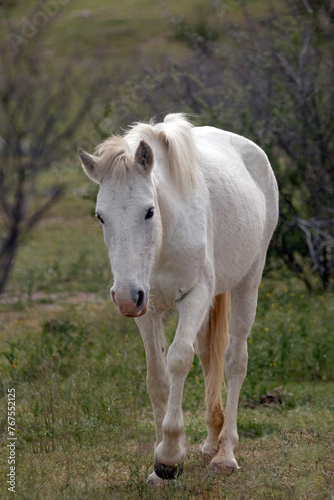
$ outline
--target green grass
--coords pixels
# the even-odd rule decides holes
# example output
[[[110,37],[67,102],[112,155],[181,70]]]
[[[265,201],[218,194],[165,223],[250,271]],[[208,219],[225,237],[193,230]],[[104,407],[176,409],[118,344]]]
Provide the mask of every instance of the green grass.
[[[107,0],[100,0],[96,2],[72,0],[62,5],[55,1],[59,8],[53,11],[51,15],[45,14],[49,11],[42,4],[29,0],[23,3],[17,1],[15,6],[2,7],[4,15],[3,25],[11,24],[10,33],[15,28],[17,34],[25,38],[28,44],[34,33],[44,34],[46,39],[46,48],[56,61],[66,61],[75,57],[80,66],[91,59],[97,59],[105,69],[112,67],[122,72],[128,70],[129,64],[136,64],[138,57],[144,61],[143,53],[145,53],[145,65],[149,61],[155,63],[162,53],[165,53],[167,42],[170,56],[172,52],[178,59],[190,52],[182,48],[181,44],[174,41],[172,29],[166,25],[165,15],[185,15],[196,18],[198,0],[192,0],[184,4],[181,12],[179,3],[175,0],[170,0],[164,3],[138,0],[128,0],[120,2],[111,2]]]
[[[135,74],[140,62],[144,66],[153,68],[161,63],[161,58],[169,57],[173,60],[182,61],[190,54],[189,48],[177,40],[177,31],[175,27],[179,22],[183,23],[194,33],[205,36],[209,33],[217,33],[220,37],[225,35],[220,26],[225,17],[241,24],[243,17],[237,0],[232,0],[214,7],[211,1],[190,0],[181,4],[176,0],[159,1],[153,2],[146,0],[133,0],[117,1],[101,0],[93,3],[87,0],[70,0],[62,5],[56,0],[54,9],[47,9],[48,2],[37,2],[33,0],[22,2],[6,2],[2,8],[3,14],[2,26],[27,40],[22,45],[27,45],[35,33],[45,36],[46,43],[45,47],[55,64],[55,72],[60,64],[73,59],[77,65],[82,66],[95,59],[99,65],[99,71],[110,73],[113,68],[112,83],[123,81]],[[270,6],[259,0],[252,0],[248,8],[252,14],[260,16],[269,10]],[[2,37],[8,34],[4,28]]]
[[[26,499],[183,498],[326,499],[333,494],[333,464],[332,457],[334,412],[333,337],[334,311],[332,294],[307,294],[302,283],[286,275],[277,280],[277,271],[272,271],[264,278],[260,291],[258,314],[249,341],[249,363],[248,374],[242,389],[238,419],[240,447],[237,457],[241,471],[228,478],[214,477],[202,462],[198,446],[205,436],[203,399],[204,385],[200,364],[196,356],[186,383],[183,405],[189,448],[184,475],[161,490],[150,492],[145,482],[153,463],[154,424],[145,382],[146,372],[144,347],[134,322],[118,316],[109,298],[110,270],[101,230],[92,216],[94,203],[87,193],[88,185],[82,174],[73,170],[68,175],[68,189],[63,200],[34,232],[19,254],[6,297],[0,307],[2,326],[0,341],[1,474],[0,479],[1,498],[11,498],[6,490],[7,458],[7,389],[14,387],[16,391],[17,463],[17,497]],[[171,341],[177,320],[176,314],[168,314],[165,320],[167,339]]]
[[[242,471],[229,478],[214,477],[203,464],[196,445],[205,437],[203,415],[203,377],[196,357],[186,384],[184,401],[185,423],[190,449],[186,464],[184,476],[164,490],[153,493],[147,490],[145,479],[152,466],[152,443],[154,439],[154,424],[145,385],[145,357],[142,342],[133,321],[120,318],[108,302],[69,305],[58,301],[52,306],[33,302],[21,304],[21,309],[14,311],[8,306],[2,306],[6,333],[1,337],[1,409],[4,446],[6,437],[6,388],[15,387],[17,400],[17,486],[20,498],[107,498],[111,494],[116,498],[199,498],[203,494],[210,498],[236,498],[252,490],[252,498],[328,498],[333,471],[331,448],[333,444],[333,381],[320,381],[327,369],[323,366],[317,381],[311,371],[302,382],[292,373],[287,381],[279,374],[269,377],[263,370],[254,375],[251,370],[242,391],[238,421],[241,441],[238,456]],[[250,353],[250,365],[254,365],[266,347],[266,335],[259,332]],[[280,397],[269,407],[260,406],[260,396],[269,392]],[[2,446],[1,488],[5,499],[6,449]],[[176,318],[170,316],[167,322],[168,332],[175,326]],[[295,355],[286,353],[286,364],[290,364]],[[321,298],[313,297],[313,303],[322,302]],[[255,392],[250,397],[249,384]]]

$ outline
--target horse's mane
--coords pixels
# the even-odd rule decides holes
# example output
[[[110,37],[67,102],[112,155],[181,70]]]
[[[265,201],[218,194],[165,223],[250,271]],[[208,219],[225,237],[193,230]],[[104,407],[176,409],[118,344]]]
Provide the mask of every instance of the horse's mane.
[[[132,166],[132,162],[130,158],[130,152],[122,136],[114,135],[107,139],[95,148],[95,154],[99,156],[98,168],[99,174],[102,179],[110,172],[115,173],[119,176],[124,177],[126,172],[130,171]]]
[[[149,123],[136,123],[132,125],[123,137],[117,136],[112,136],[101,144],[96,149],[96,154],[100,157],[99,168],[102,176],[112,169],[116,169],[121,175],[130,169],[133,162],[133,155],[140,141],[143,140],[149,144],[154,150],[154,144],[158,142],[166,158],[166,163],[171,181],[180,193],[186,194],[191,186],[197,186],[197,178],[196,149],[194,140],[191,131],[192,125],[182,113],[168,114],[160,124],[153,121]]]

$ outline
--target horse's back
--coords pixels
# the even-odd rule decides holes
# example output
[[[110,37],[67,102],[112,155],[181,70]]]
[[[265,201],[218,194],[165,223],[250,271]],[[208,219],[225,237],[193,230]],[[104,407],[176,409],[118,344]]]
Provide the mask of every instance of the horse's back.
[[[210,199],[211,215],[213,233],[213,250],[216,280],[216,291],[220,293],[236,285],[248,271],[255,261],[263,260],[268,245],[277,222],[278,212],[278,194],[276,180],[267,157],[263,151],[252,142],[240,136],[211,127],[195,127],[193,131],[198,154],[199,168],[203,181],[207,187]]]
[[[202,158],[204,158],[202,172],[209,182],[213,179],[218,191],[227,186],[240,191],[246,190],[253,196],[255,203],[262,193],[265,201],[266,215],[266,224],[270,233],[269,239],[277,223],[278,211],[278,192],[277,183],[269,161],[264,151],[253,142],[242,136],[212,127],[206,126],[192,129],[196,139],[196,144]],[[224,196],[224,192],[220,191],[221,196]]]

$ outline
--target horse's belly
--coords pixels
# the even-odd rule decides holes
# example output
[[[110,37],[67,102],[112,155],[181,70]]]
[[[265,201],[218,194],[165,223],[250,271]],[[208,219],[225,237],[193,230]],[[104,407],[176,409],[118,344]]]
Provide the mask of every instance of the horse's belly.
[[[244,255],[240,252],[235,253],[229,257],[216,258],[216,264],[215,268],[216,276],[216,295],[222,293],[235,287],[247,273],[255,259],[254,256],[259,254],[259,246],[252,246],[247,255]]]
[[[266,213],[264,201],[260,196],[257,203],[252,202],[248,204],[248,207],[243,206],[241,210],[236,207],[233,213],[228,217],[225,215],[223,223],[216,219],[214,230],[214,260],[216,280],[216,287],[217,293],[221,293],[226,290],[233,288],[247,273],[253,262],[262,255],[266,245],[264,237]]]

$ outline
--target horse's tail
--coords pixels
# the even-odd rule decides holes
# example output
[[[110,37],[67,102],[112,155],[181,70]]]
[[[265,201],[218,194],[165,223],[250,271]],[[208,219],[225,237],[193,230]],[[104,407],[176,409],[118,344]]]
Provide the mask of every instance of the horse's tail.
[[[224,380],[224,367],[225,353],[229,340],[229,328],[231,309],[231,295],[229,290],[223,294],[217,295],[210,312],[209,321],[209,325],[210,361],[210,368],[207,376],[206,389],[206,407],[214,407],[221,406],[221,391]]]

